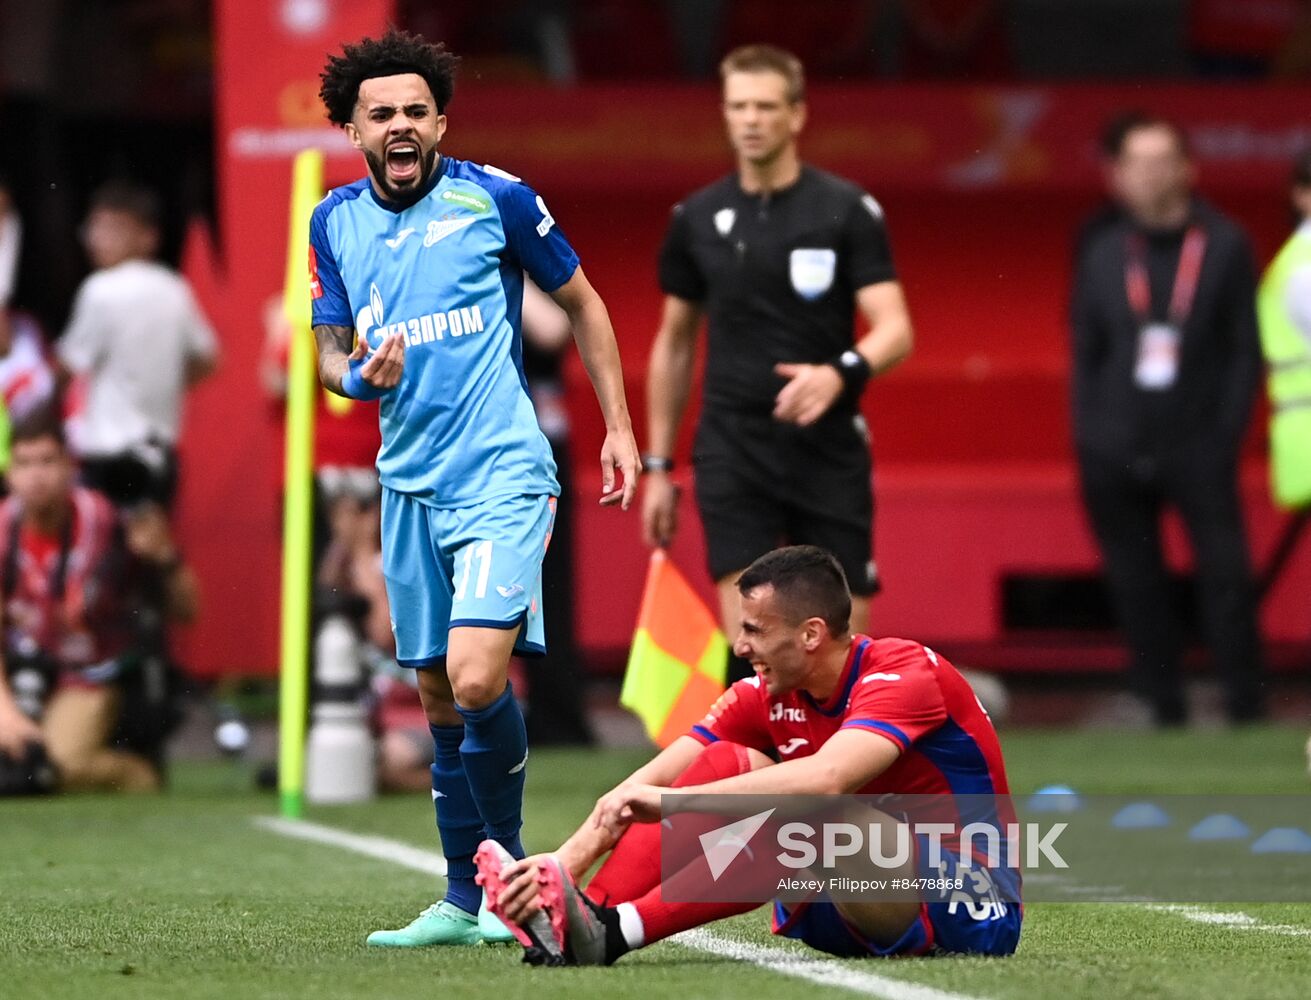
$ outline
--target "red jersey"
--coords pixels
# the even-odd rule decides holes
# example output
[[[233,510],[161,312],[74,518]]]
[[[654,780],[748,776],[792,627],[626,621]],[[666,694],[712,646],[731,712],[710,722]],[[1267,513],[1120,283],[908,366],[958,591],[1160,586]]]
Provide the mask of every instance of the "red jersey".
[[[857,794],[1009,794],[999,741],[990,720],[967,681],[946,659],[919,643],[894,638],[876,639],[856,634],[834,695],[822,704],[801,690],[771,698],[757,676],[734,683],[689,734],[705,745],[723,739],[763,751],[776,750],[782,762],[813,755],[837,730],[860,727],[895,743],[902,753],[885,771],[857,790]]]
[[[102,494],[77,487],[70,493],[71,517],[65,538],[42,536],[21,524],[21,507],[14,496],[0,502],[0,565],[3,569],[3,621],[5,649],[11,655],[41,654],[66,672],[86,672],[89,668],[103,668],[126,649],[133,636],[127,606],[135,579],[136,564],[125,551],[116,511]],[[92,669],[83,678],[94,681],[100,676]],[[16,540],[17,551],[9,550]]]

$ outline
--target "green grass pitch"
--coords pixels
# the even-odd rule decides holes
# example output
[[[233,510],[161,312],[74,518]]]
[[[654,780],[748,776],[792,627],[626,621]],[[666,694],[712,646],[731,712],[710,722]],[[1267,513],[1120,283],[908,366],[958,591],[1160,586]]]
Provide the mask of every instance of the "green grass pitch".
[[[430,997],[502,1000],[586,996],[656,998],[855,996],[853,989],[817,984],[673,943],[661,943],[606,969],[533,970],[519,964],[517,947],[391,952],[364,948],[368,930],[404,922],[436,896],[437,884],[428,876],[332,847],[282,838],[251,823],[275,810],[274,798],[250,792],[245,771],[225,764],[188,764],[175,768],[173,791],[159,798],[71,797],[0,804],[0,998],[353,998]],[[824,969],[852,970],[854,990],[901,1000],[1139,998],[1302,1000],[1311,996],[1311,905],[1217,905],[1211,910],[1246,914],[1252,924],[1208,923],[1125,904],[1030,904],[1019,954],[1008,960],[954,958],[826,963]],[[1286,726],[1242,730],[1143,734],[1010,731],[1002,734],[1013,785],[1018,793],[1059,781],[1088,793],[1236,792],[1311,793],[1302,754],[1307,732]],[[598,794],[643,759],[639,753],[540,751],[530,762],[526,839],[532,849],[548,849],[569,832]],[[379,835],[435,851],[431,809],[422,795],[389,797],[365,806],[311,809],[308,819],[354,832]],[[770,939],[764,910],[714,927],[720,937],[796,954],[794,946]]]

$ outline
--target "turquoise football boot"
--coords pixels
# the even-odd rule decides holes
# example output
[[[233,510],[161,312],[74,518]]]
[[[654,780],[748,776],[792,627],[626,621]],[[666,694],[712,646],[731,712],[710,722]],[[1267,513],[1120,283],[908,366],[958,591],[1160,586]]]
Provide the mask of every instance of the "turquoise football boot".
[[[393,930],[376,930],[365,939],[368,946],[398,948],[418,948],[443,945],[471,946],[480,944],[483,939],[479,918],[443,900],[426,907],[407,927]]]
[[[477,918],[478,928],[484,944],[509,944],[515,942],[515,937],[502,921],[497,918],[488,908],[486,895],[484,894]]]

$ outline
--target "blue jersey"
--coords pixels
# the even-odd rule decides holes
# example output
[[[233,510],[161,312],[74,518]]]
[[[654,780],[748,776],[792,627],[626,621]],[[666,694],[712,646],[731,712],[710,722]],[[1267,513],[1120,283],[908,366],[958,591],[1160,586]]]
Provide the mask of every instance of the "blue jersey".
[[[382,485],[435,507],[456,509],[508,494],[559,494],[556,468],[527,393],[522,364],[521,321],[523,272],[549,293],[570,280],[579,262],[539,195],[510,174],[443,156],[425,194],[404,208],[379,198],[367,178],[331,191],[313,212],[310,231],[313,324],[351,327],[375,349],[388,334],[402,335],[406,349],[401,384],[381,398],[381,446],[377,465]]]

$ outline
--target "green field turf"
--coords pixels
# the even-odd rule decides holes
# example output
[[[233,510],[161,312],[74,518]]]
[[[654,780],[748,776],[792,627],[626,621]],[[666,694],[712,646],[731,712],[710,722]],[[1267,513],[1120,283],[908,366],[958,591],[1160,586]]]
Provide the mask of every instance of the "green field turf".
[[[333,847],[287,839],[253,826],[253,818],[274,812],[274,797],[251,792],[245,771],[223,763],[176,766],[172,793],[148,800],[93,796],[0,803],[0,998],[238,998],[549,998],[582,996],[650,998],[852,996],[856,993],[667,942],[631,956],[612,969],[533,970],[519,965],[517,947],[400,953],[364,948],[367,930],[404,922],[435,896],[433,878]],[[969,998],[1297,998],[1311,997],[1311,905],[1231,905],[1193,908],[1191,914],[1243,913],[1220,924],[1126,904],[1034,904],[1029,906],[1019,954],[1008,960],[940,959],[819,963],[807,969],[855,976],[850,985],[871,995],[917,1000]],[[1211,792],[1308,793],[1303,730],[1270,727],[1245,730],[1158,734],[1009,731],[1003,739],[1013,785],[1020,792],[1058,781],[1090,793]],[[548,849],[569,832],[597,795],[643,759],[637,752],[538,752],[530,765],[526,839],[532,849]],[[436,849],[430,807],[421,796],[386,798],[366,806],[310,809],[308,820]],[[763,910],[711,928],[720,937],[807,958],[819,957],[769,937]],[[917,993],[908,984],[935,987]]]

